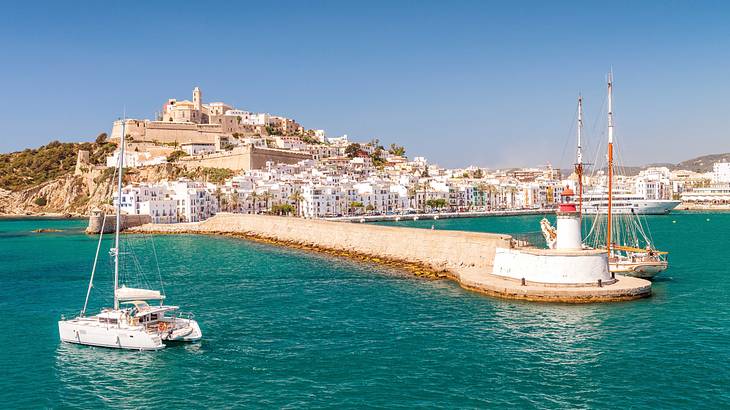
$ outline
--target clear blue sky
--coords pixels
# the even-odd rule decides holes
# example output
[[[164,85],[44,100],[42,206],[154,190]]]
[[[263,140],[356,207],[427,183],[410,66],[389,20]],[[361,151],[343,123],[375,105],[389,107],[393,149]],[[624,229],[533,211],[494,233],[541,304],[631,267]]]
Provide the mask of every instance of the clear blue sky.
[[[528,166],[549,163],[565,166],[571,163],[574,102],[579,91],[586,97],[586,132],[593,142],[602,137],[604,120],[597,117],[604,101],[605,74],[612,65],[616,79],[616,123],[626,163],[673,162],[702,154],[730,151],[730,3],[674,1],[584,2],[275,2],[52,2],[6,2],[0,15],[0,73],[3,94],[0,100],[0,152],[41,145],[54,138],[66,141],[92,139],[126,109],[128,117],[151,118],[167,97],[190,98],[192,87],[201,86],[205,101],[224,101],[243,109],[275,113],[292,117],[308,128],[324,128],[330,136],[346,133],[361,140],[377,137],[384,143],[397,142],[407,147],[409,156],[422,155],[445,166]]]

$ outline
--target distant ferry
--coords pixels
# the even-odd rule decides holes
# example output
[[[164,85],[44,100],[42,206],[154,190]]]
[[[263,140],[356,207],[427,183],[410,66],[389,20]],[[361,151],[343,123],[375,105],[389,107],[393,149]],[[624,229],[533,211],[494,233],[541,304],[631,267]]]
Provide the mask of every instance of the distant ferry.
[[[628,214],[659,215],[667,214],[679,205],[682,201],[674,200],[656,200],[646,199],[640,195],[624,192],[618,192],[614,190],[612,202],[612,213],[617,214]],[[600,193],[586,193],[583,197],[582,212],[585,214],[606,214],[608,207],[608,196],[606,192]]]

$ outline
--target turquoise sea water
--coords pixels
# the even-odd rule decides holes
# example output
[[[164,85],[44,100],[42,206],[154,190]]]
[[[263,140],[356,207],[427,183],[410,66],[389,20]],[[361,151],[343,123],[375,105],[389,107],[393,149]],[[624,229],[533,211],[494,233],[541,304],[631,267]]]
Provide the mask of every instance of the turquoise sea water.
[[[60,344],[56,322],[62,313],[78,311],[82,304],[96,242],[81,232],[84,221],[48,220],[0,220],[0,402],[5,407],[162,408],[203,407],[392,407],[683,408],[730,407],[730,214],[682,213],[649,219],[657,245],[671,252],[671,267],[655,284],[653,298],[625,303],[583,305],[541,304],[494,299],[466,291],[451,282],[415,279],[381,267],[229,238],[193,236],[164,236],[154,238],[170,303],[195,312],[205,336],[200,344],[171,346],[158,352],[133,352]],[[540,216],[435,221],[436,228],[513,232],[535,231]],[[105,260],[93,293],[94,309],[110,303],[111,272]],[[60,233],[31,233],[36,228],[59,228]],[[400,224],[430,227],[432,220]]]

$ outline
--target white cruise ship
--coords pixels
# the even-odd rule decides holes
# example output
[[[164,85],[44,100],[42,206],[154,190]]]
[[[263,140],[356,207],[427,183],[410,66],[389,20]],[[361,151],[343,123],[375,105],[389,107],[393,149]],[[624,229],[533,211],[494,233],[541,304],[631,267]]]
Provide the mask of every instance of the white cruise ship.
[[[678,200],[662,200],[646,199],[642,196],[625,191],[613,190],[612,214],[626,214],[661,215],[668,214],[682,202]],[[603,214],[607,213],[608,203],[608,196],[606,192],[584,193],[582,205],[582,212],[585,214]]]

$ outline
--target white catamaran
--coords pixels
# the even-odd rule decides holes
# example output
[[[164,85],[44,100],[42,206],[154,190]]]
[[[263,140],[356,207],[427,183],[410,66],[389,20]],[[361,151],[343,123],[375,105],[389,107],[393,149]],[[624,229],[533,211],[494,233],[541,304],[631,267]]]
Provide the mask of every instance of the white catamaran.
[[[73,320],[62,317],[58,323],[60,338],[63,342],[122,349],[145,350],[157,350],[165,347],[165,342],[177,341],[190,342],[201,339],[202,333],[198,324],[190,314],[179,313],[179,306],[168,306],[163,304],[164,294],[156,290],[119,286],[120,250],[121,196],[124,162],[125,138],[121,137],[118,171],[115,236],[114,247],[110,251],[114,261],[114,281],[113,308],[106,308],[96,315],[87,316],[86,312],[95,274],[104,231],[103,224],[107,219],[104,215],[95,258],[83,308]],[[160,304],[151,305],[150,300]],[[125,135],[123,128],[121,136]]]

